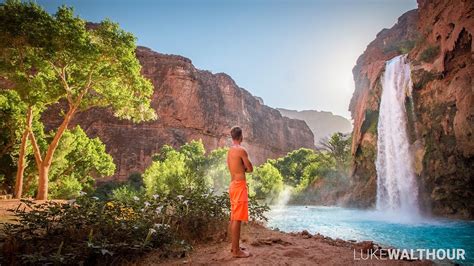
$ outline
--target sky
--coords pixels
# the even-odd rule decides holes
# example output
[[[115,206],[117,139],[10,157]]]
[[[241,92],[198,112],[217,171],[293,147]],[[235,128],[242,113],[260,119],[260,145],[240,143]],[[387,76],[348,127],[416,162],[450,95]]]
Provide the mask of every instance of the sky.
[[[60,5],[72,6],[77,14],[88,21],[97,22],[107,18],[120,24],[122,28],[134,34],[137,38],[137,44],[148,47],[161,53],[182,55],[192,60],[195,67],[215,73],[223,72],[229,74],[239,86],[262,98],[267,106],[299,110],[316,110],[329,111],[350,119],[349,104],[354,88],[352,69],[357,59],[380,30],[393,26],[402,14],[417,7],[416,0],[199,0],[35,0],[53,14]]]

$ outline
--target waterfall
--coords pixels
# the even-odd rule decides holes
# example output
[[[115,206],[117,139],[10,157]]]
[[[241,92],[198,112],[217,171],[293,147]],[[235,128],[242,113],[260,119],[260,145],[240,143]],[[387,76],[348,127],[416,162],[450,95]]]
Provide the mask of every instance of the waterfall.
[[[410,148],[407,131],[407,117],[405,105],[405,100],[407,93],[411,93],[412,85],[410,74],[410,67],[405,54],[386,62],[385,72],[382,78],[382,93],[379,113],[376,166],[377,174],[377,209],[383,211],[387,211],[405,216],[414,217],[418,217],[419,213],[418,196],[418,189],[414,171],[413,158]]]

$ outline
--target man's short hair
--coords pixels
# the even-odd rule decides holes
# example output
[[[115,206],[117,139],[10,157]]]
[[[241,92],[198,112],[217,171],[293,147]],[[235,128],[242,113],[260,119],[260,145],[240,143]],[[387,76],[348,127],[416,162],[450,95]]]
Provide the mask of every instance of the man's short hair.
[[[236,126],[234,128],[233,126],[230,132],[231,136],[233,140],[241,140],[242,138],[242,129],[240,127]]]

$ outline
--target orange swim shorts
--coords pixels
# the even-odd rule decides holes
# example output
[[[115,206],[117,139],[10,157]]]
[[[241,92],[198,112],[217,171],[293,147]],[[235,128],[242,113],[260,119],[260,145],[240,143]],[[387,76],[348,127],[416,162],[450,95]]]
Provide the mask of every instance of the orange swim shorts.
[[[247,185],[245,180],[237,180],[230,183],[229,192],[230,199],[231,205],[231,221],[248,221],[248,196]]]

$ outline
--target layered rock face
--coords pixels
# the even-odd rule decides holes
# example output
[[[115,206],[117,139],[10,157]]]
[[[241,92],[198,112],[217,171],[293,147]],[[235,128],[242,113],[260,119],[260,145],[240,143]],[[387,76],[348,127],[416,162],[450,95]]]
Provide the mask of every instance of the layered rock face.
[[[385,61],[403,53],[407,53],[412,66],[412,76],[413,86],[412,95],[407,95],[406,109],[408,117],[409,131],[418,179],[420,198],[424,211],[438,215],[474,219],[474,203],[472,199],[474,195],[474,84],[474,46],[472,39],[474,32],[474,1],[432,1],[418,0],[419,8],[408,12],[401,16],[394,28],[382,30],[359,58],[353,71],[356,88],[350,106],[354,121],[353,144],[354,166],[352,176],[354,188],[349,203],[356,206],[365,207],[374,206],[376,193],[376,172],[374,163],[377,145],[377,122],[381,91],[380,78],[383,73]]]
[[[302,120],[306,122],[312,131],[314,135],[315,139],[315,145],[317,146],[321,140],[328,137],[337,132],[345,133],[349,133],[352,131],[352,127],[351,122],[347,119],[341,116],[335,115],[330,112],[312,110],[308,110],[298,111],[279,108],[278,109],[282,115],[290,118]]]
[[[313,149],[313,134],[304,121],[282,117],[278,111],[262,104],[258,99],[245,90],[238,87],[231,77],[222,73],[216,74],[196,69],[190,60],[180,56],[160,54],[144,47],[139,47],[136,52],[137,56],[142,65],[142,74],[151,80],[155,88],[152,98],[152,106],[158,114],[158,121],[136,124],[115,118],[110,110],[96,108],[76,115],[71,126],[80,124],[90,137],[98,137],[106,144],[107,150],[113,157],[118,169],[112,179],[125,179],[133,172],[142,172],[151,162],[151,156],[159,151],[165,143],[177,147],[191,140],[202,140],[207,150],[230,145],[231,141],[229,134],[231,126],[240,125],[244,132],[244,142],[254,163],[259,164],[270,158],[280,157],[292,150],[304,147]],[[47,111],[43,118],[49,127],[59,125],[57,108]]]

